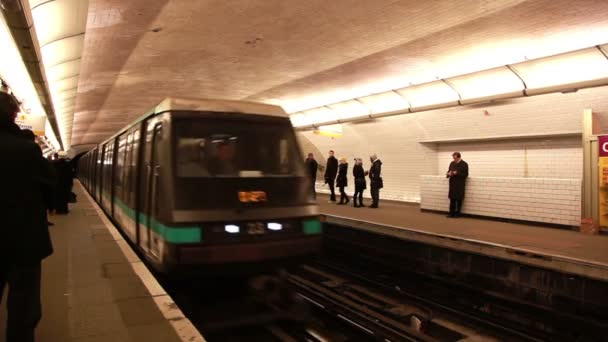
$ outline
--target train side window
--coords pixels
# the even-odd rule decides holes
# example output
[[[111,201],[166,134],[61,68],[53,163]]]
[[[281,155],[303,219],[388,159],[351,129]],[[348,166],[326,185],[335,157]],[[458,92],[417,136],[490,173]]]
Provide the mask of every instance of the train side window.
[[[123,178],[123,174],[124,162],[126,155],[126,137],[123,135],[119,137],[118,144],[116,163],[114,177],[114,183],[115,189],[114,194],[122,200],[125,200],[122,198]]]
[[[132,172],[131,168],[132,158],[132,137],[133,139],[132,133],[127,134],[126,149],[126,155],[124,167],[124,177],[125,181],[123,185],[123,197],[125,200],[125,202],[128,206],[130,203],[130,189],[132,181]]]
[[[129,184],[129,203],[135,208],[135,201],[136,193],[135,195],[136,187],[136,179],[138,159],[139,141],[140,130],[135,130],[132,136],[130,154],[130,160],[129,169],[131,182]]]

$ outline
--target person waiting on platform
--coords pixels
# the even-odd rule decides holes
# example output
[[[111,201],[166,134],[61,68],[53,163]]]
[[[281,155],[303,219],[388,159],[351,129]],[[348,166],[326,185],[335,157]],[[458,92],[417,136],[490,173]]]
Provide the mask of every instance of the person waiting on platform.
[[[308,153],[308,155],[305,161],[310,182],[311,182],[311,187],[312,195],[313,199],[316,199],[316,191],[315,187],[317,171],[318,169],[318,164],[314,158],[314,157],[313,153]]]
[[[4,288],[8,285],[7,311],[8,315],[5,334],[7,342],[34,342],[35,329],[42,315],[40,291],[41,271],[41,260],[52,254],[53,250],[46,219],[46,207],[44,203],[42,188],[52,184],[51,176],[45,166],[40,148],[34,142],[24,139],[18,127],[14,122],[16,115],[21,110],[15,98],[5,92],[0,92],[0,187],[2,191],[0,198],[0,217],[2,221],[0,228],[0,302],[2,301]]]
[[[457,152],[452,153],[453,160],[449,166],[448,172],[446,173],[446,177],[449,178],[449,193],[450,205],[448,217],[459,217],[461,214],[462,203],[465,195],[465,183],[468,176],[468,165],[465,161],[461,159],[461,154]]]
[[[339,166],[337,178],[337,185],[340,191],[340,202],[337,204],[348,204],[350,200],[344,189],[348,185],[347,178],[348,164],[346,158],[341,158],[339,161]]]
[[[69,213],[69,206],[68,204],[70,196],[70,188],[72,181],[72,171],[70,165],[65,158],[60,157],[58,153],[54,153],[51,165],[53,167],[56,177],[56,181],[54,189],[53,188],[54,202],[53,207],[56,214],[60,214],[64,215]]]
[[[370,157],[370,161],[373,163],[369,171],[370,185],[370,190],[372,198],[372,205],[370,205],[370,208],[378,208],[379,204],[379,191],[383,186],[383,181],[381,177],[381,168],[382,162],[378,159],[376,154],[372,154]]]
[[[42,186],[43,200],[48,212],[54,212],[54,191],[52,185],[43,184]],[[36,136],[33,130],[25,129],[21,131],[22,137],[29,141],[36,143],[36,146],[38,146],[42,154],[40,147],[36,142]],[[47,159],[43,157],[42,160],[46,170],[53,180],[55,180],[54,171]],[[47,220],[47,225],[52,226],[55,224]]]
[[[335,188],[335,179],[337,174],[338,168],[338,162],[334,155],[334,150],[329,150],[329,156],[327,160],[326,168],[324,177],[325,179],[325,184],[328,184],[331,193],[329,203],[336,203]]]
[[[353,197],[354,207],[358,208],[359,207],[364,207],[362,200],[363,196],[363,192],[366,188],[366,173],[363,168],[362,159],[358,158],[355,158],[355,164],[353,168],[353,172],[355,187],[355,191]],[[358,197],[358,202],[356,201]]]

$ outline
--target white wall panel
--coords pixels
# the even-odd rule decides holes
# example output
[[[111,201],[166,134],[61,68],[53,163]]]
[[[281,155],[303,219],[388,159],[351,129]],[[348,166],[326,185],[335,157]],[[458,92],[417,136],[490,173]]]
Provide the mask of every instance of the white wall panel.
[[[551,94],[503,101],[493,104],[480,104],[388,117],[357,123],[343,124],[343,137],[332,138],[315,135],[309,131],[299,133],[305,153],[313,149],[318,153],[317,160],[324,165],[328,149],[335,149],[337,157],[347,157],[349,161],[349,179],[352,168],[352,157],[362,157],[365,161],[365,169],[369,168],[368,154],[376,152],[383,163],[383,175],[385,186],[381,191],[381,198],[411,201],[420,201],[420,175],[438,175],[444,172],[450,159],[449,152],[460,149],[469,163],[473,176],[512,177],[525,177],[527,167],[527,177],[542,177],[576,179],[581,177],[582,157],[577,138],[525,139],[493,141],[477,141],[473,143],[419,143],[419,141],[446,141],[460,139],[482,139],[486,137],[516,137],[581,131],[582,109],[591,108],[597,113],[608,113],[608,86],[583,90],[569,94]],[[352,184],[347,191],[352,192]],[[547,172],[554,176],[546,176]],[[369,196],[369,188],[365,194]]]

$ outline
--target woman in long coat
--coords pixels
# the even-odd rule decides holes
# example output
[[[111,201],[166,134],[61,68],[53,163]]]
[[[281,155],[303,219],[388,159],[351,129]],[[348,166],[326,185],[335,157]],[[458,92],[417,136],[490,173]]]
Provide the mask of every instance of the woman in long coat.
[[[344,189],[347,185],[347,176],[348,164],[345,158],[341,158],[339,162],[338,172],[337,179],[337,185],[340,191],[340,202],[337,204],[347,204],[350,200]]]
[[[355,158],[355,165],[353,168],[353,174],[355,182],[355,191],[353,197],[354,207],[363,207],[362,196],[363,191],[366,189],[366,183],[365,172],[362,165],[362,159],[358,158]],[[357,196],[359,200],[357,203]]]

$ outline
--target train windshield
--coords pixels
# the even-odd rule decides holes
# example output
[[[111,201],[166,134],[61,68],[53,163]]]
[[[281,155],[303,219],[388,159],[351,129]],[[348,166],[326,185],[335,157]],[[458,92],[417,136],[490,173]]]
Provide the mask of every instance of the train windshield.
[[[265,177],[300,177],[304,175],[302,163],[291,124],[288,120],[252,121],[210,118],[202,119],[176,120],[175,125],[175,152],[176,174],[178,178],[197,178],[218,177],[222,178]]]

